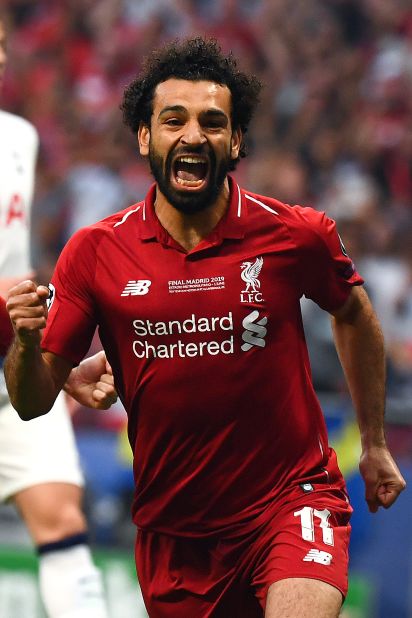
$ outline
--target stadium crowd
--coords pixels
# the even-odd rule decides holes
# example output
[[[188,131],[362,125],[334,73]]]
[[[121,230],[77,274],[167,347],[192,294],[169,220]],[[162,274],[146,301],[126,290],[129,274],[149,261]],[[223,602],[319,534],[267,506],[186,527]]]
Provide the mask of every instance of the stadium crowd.
[[[242,185],[287,202],[311,205],[337,220],[345,245],[365,280],[386,335],[389,364],[389,392],[403,393],[406,398],[412,391],[412,7],[409,0],[139,0],[37,0],[7,0],[12,21],[10,69],[6,77],[4,107],[31,120],[40,132],[41,146],[34,217],[36,240],[34,255],[41,281],[47,282],[60,249],[75,230],[143,198],[151,180],[144,162],[138,157],[136,144],[123,125],[119,107],[124,87],[136,73],[145,54],[168,39],[201,33],[217,38],[225,51],[232,49],[247,70],[255,72],[265,85],[259,112],[251,128],[250,154],[234,173]],[[342,389],[342,380],[334,353],[327,319],[309,302],[303,304],[310,342],[315,383],[322,390]]]

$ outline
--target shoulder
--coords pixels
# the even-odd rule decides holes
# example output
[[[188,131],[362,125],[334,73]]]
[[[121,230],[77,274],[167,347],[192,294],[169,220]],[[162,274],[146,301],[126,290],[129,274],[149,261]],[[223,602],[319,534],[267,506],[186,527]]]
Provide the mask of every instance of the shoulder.
[[[80,246],[84,247],[89,246],[95,248],[105,239],[112,237],[116,234],[119,227],[127,220],[131,219],[135,213],[138,213],[143,203],[142,202],[132,205],[122,210],[112,214],[101,220],[88,226],[82,228],[75,232],[66,245],[71,251]]]
[[[262,214],[266,212],[266,217],[272,220],[273,225],[283,225],[287,230],[292,239],[298,244],[306,243],[321,242],[323,237],[335,228],[335,222],[327,217],[325,212],[315,210],[312,206],[290,205],[282,202],[274,198],[257,194],[244,190],[244,195],[249,207],[249,213],[253,216],[255,214],[262,219]]]
[[[143,208],[144,200],[139,202],[131,205],[122,210],[115,213],[107,217],[99,222],[100,227],[103,227],[108,230],[116,230],[122,226],[126,221],[130,224],[136,224],[141,217],[139,217]]]
[[[0,124],[2,137],[7,136],[13,137],[15,139],[17,134],[18,139],[22,140],[23,139],[36,145],[38,142],[38,134],[33,124],[27,120],[14,114],[1,110],[0,111]]]

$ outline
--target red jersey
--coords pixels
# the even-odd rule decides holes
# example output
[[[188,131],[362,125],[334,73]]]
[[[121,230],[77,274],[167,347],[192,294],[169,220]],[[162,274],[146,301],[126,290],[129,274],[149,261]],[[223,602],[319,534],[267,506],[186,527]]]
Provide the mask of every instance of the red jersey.
[[[334,453],[328,446],[325,422],[312,385],[299,301],[304,294],[329,311],[343,306],[352,286],[363,283],[342,246],[333,221],[311,208],[287,205],[243,190],[230,178],[230,208],[209,236],[188,253],[174,241],[161,225],[154,212],[155,184],[144,201],[74,234],[62,253],[53,276],[55,294],[42,344],[43,348],[78,363],[87,351],[96,325],[115,377],[116,388],[128,414],[128,434],[134,454],[135,496],[133,508],[134,521],[140,527],[175,535],[200,536],[223,531],[227,534],[256,525],[272,512],[285,490],[304,482],[343,482]]]
[[[6,301],[0,296],[0,356],[4,356],[13,339],[13,330],[11,322],[6,307]]]

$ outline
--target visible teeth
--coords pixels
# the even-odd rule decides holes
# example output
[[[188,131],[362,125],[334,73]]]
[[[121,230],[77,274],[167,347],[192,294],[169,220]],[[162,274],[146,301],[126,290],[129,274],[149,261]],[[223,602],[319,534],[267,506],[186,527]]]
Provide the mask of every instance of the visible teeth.
[[[189,156],[181,156],[183,157],[179,157],[179,161],[186,163],[195,163],[193,164],[203,163],[204,161],[202,158]]]
[[[176,177],[176,181],[180,184],[186,186],[191,186],[193,187],[202,185],[203,179],[197,180],[184,180],[179,177]]]

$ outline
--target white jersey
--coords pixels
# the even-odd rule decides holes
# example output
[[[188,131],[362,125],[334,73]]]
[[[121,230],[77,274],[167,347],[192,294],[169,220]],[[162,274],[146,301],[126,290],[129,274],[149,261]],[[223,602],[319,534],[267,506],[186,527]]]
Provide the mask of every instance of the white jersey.
[[[3,372],[0,368],[0,502],[6,500],[20,491],[39,483],[62,482],[81,486],[84,482],[82,474],[73,431],[63,393],[58,398],[51,412],[29,423],[22,421],[9,403]],[[39,140],[37,132],[31,123],[17,116],[0,110],[0,278],[25,276],[31,270],[30,255],[30,223],[36,161]]]
[[[39,139],[36,131],[32,124],[20,117],[0,110],[0,277],[9,277],[25,275],[31,270],[30,257],[30,228],[31,206],[33,194],[35,169]]]

